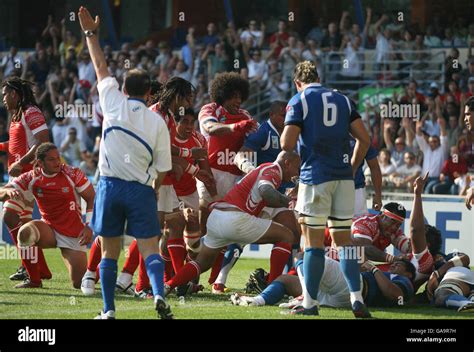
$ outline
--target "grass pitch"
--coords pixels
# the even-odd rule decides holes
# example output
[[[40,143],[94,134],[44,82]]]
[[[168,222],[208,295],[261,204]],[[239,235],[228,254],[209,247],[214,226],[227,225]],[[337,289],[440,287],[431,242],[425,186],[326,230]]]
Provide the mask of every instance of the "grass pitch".
[[[8,276],[17,270],[19,260],[2,260],[0,267],[0,319],[93,319],[102,308],[102,301],[100,289],[100,283],[96,285],[96,294],[91,297],[84,297],[80,290],[73,289],[69,281],[68,274],[58,249],[45,250],[45,255],[49,266],[53,274],[53,280],[43,281],[43,289],[14,289],[15,282],[9,280]],[[253,307],[236,307],[229,302],[230,292],[243,292],[250,273],[258,267],[262,267],[268,270],[269,260],[265,259],[251,259],[241,258],[231,272],[227,284],[231,291],[224,295],[213,295],[207,282],[209,271],[201,276],[201,282],[205,287],[204,291],[192,296],[186,297],[183,305],[173,293],[168,299],[172,307],[172,311],[177,319],[316,319],[311,317],[296,317],[283,314],[277,306]],[[420,306],[389,308],[370,308],[372,315],[377,318],[388,319],[472,319],[473,315],[469,313],[459,313],[445,309],[439,309],[427,306]],[[124,295],[116,295],[116,310],[118,319],[156,319],[156,313],[153,308],[152,300],[139,299]],[[322,307],[318,319],[354,319],[351,311],[347,309],[339,309]],[[124,259],[123,254],[119,262],[119,270],[123,266]]]

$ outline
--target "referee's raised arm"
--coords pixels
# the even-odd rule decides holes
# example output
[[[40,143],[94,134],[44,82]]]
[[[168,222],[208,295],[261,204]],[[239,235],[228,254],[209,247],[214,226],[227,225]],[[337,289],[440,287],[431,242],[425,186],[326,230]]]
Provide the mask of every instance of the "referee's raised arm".
[[[97,77],[98,82],[99,82],[110,75],[107,67],[107,63],[99,42],[98,35],[99,28],[100,22],[99,16],[96,16],[94,20],[89,12],[85,7],[81,6],[79,10],[78,15],[83,35],[85,35],[87,44],[94,67]]]

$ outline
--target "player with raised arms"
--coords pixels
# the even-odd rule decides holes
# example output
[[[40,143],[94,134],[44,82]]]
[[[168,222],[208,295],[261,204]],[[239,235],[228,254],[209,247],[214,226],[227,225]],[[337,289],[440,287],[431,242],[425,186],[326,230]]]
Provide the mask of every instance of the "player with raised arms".
[[[350,229],[354,212],[355,189],[354,184],[354,175],[362,162],[370,144],[370,138],[358,113],[348,98],[340,93],[321,86],[315,64],[307,60],[295,65],[294,82],[298,92],[288,103],[285,126],[281,139],[282,150],[293,151],[299,138],[302,161],[302,166],[296,208],[300,215],[299,221],[302,226],[302,234],[305,240],[305,256],[304,260],[305,286],[303,308],[296,310],[293,314],[319,315],[317,297],[325,263],[324,254],[324,233],[327,222],[333,240],[339,249],[340,264],[351,292],[352,309],[356,317],[370,317],[361,295],[358,258],[345,253],[357,253],[352,244]],[[351,134],[356,141],[352,158],[350,156],[351,151],[350,142]]]

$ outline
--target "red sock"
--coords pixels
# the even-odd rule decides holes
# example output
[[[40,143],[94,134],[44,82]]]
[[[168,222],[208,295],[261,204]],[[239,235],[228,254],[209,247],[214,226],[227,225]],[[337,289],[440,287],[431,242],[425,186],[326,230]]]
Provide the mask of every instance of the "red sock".
[[[52,278],[52,274],[47,264],[44,256],[43,249],[38,247],[38,264],[40,272],[40,275],[41,279],[48,279],[48,280]]]
[[[224,258],[224,255],[226,251],[226,248],[223,248],[217,257],[212,267],[211,273],[209,279],[208,278],[208,283],[212,285],[214,283],[217,278],[222,267],[222,263]]]
[[[123,272],[130,273],[128,274],[134,275],[135,272],[139,264],[140,259],[140,255],[138,247],[137,242],[136,240],[133,240],[128,249],[128,255],[126,258],[122,271]]]
[[[88,262],[87,269],[90,271],[96,271],[97,266],[100,264],[101,258],[101,244],[99,238],[100,237],[96,237],[90,249]]]
[[[28,250],[23,250],[19,249],[20,254],[22,263],[29,275],[31,282],[37,284],[41,283],[41,279],[39,261],[40,257],[39,253],[39,249],[36,245],[27,249]],[[17,226],[12,229],[9,229],[10,234],[16,246],[17,244],[17,238],[18,232],[22,224],[18,222]],[[32,259],[36,259],[33,264]]]
[[[166,283],[172,288],[185,284],[192,280],[199,275],[200,275],[200,270],[199,266],[195,261],[191,261],[183,266],[179,272],[170,280]]]
[[[174,239],[168,239],[167,244],[168,251],[173,265],[174,272],[176,273],[183,267],[185,258],[187,253],[186,250],[184,239],[180,238]]]
[[[282,274],[284,268],[288,261],[288,259],[291,254],[291,245],[287,243],[281,242],[277,242],[274,246],[271,253],[270,260],[270,272],[268,278],[268,283],[271,283],[275,279]]]
[[[209,279],[208,278],[208,283],[212,285],[214,283],[218,276],[222,267],[222,264],[227,247],[226,247],[221,250],[221,251],[217,257],[213,265]]]
[[[145,262],[141,255],[139,255],[139,271],[137,280],[136,289],[137,292],[141,291],[150,287],[149,277],[148,276]]]
[[[163,259],[165,264],[164,275],[164,282],[170,281],[173,276],[174,272],[173,273],[173,268],[171,258],[162,254],[162,259]]]

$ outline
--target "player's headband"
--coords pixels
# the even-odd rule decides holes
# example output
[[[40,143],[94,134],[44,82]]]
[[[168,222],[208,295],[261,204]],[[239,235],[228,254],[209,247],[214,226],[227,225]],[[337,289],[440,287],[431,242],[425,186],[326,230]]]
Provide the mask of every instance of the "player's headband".
[[[397,221],[402,222],[404,221],[404,218],[387,210],[388,209],[384,209],[383,212],[384,215],[388,217]]]

